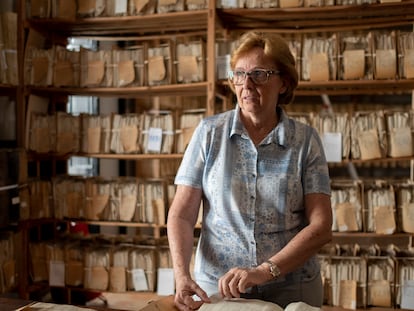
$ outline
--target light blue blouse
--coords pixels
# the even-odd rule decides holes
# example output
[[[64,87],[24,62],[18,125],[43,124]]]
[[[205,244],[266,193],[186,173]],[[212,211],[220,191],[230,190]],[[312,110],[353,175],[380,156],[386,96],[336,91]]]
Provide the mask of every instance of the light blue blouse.
[[[249,137],[239,117],[238,105],[235,109],[203,119],[196,129],[186,150],[180,167],[176,175],[175,183],[203,189],[203,220],[201,234],[197,250],[194,273],[197,280],[203,282],[215,282],[232,267],[252,267],[262,263],[282,248],[307,224],[304,207],[304,194],[319,193],[330,194],[330,182],[328,169],[320,137],[315,129],[289,118],[283,110],[278,108],[280,121],[274,130],[256,147]],[[309,278],[319,272],[319,267],[315,256],[298,272]]]

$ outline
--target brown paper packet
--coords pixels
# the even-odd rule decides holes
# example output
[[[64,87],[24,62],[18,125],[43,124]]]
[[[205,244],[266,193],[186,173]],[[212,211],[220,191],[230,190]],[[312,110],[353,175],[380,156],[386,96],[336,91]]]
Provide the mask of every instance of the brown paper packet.
[[[120,86],[125,86],[130,84],[134,82],[135,78],[135,74],[134,61],[130,60],[126,61],[120,61],[118,64],[118,69],[119,73],[118,78],[119,79],[118,84]]]
[[[376,75],[376,79],[394,79],[396,76],[397,69],[396,58],[396,51],[395,49],[383,50],[378,49],[375,53],[376,53],[375,59]]]
[[[109,275],[108,270],[104,267],[100,266],[97,266],[93,267],[86,267],[84,271],[85,281],[84,279],[85,288],[100,290],[104,291],[108,289],[109,283]]]
[[[346,309],[350,309],[355,310],[356,308],[357,302],[356,304],[357,298],[357,282],[354,280],[341,280],[339,286],[340,286],[339,293],[340,291],[339,302],[339,306]]]
[[[402,205],[402,217],[401,215],[402,221],[402,230],[405,232],[410,233],[414,233],[414,203],[406,203]]]
[[[311,60],[310,69],[310,80],[313,81],[328,81],[329,79],[329,64],[328,55],[325,53],[315,53],[311,55],[310,62]]]
[[[364,77],[365,65],[365,50],[347,50],[343,52],[343,65],[344,63],[343,69],[344,71],[343,76],[345,80],[352,79],[361,79]]]
[[[100,152],[100,148],[101,134],[102,131],[100,127],[96,127],[92,128],[88,128],[87,131],[87,136],[88,144],[87,148],[88,148],[87,152],[92,154],[93,153],[98,153]]]
[[[375,231],[376,233],[381,234],[390,234],[394,233],[396,229],[395,214],[392,206],[375,206],[374,209]]]
[[[381,152],[379,142],[378,134],[376,130],[374,129],[370,129],[372,130],[363,131],[358,135],[357,139],[361,154],[361,159],[371,159],[380,158],[381,156]]]
[[[410,128],[395,128],[390,130],[390,157],[401,157],[410,156],[413,154],[412,133]]]
[[[105,62],[101,60],[90,60],[89,62],[88,60],[87,71],[87,75],[85,83],[86,86],[93,86],[100,85],[102,82],[104,78],[105,72]]]
[[[414,78],[414,49],[407,49],[405,52],[404,58],[404,62],[403,64],[404,68],[405,78],[409,79]]]
[[[379,307],[390,307],[392,306],[391,299],[391,289],[390,282],[386,280],[371,280],[368,287],[369,291],[369,297],[370,305],[376,306]]]
[[[166,70],[163,56],[153,56],[149,58],[148,63],[148,76],[149,82],[155,82],[164,80],[166,77]]]
[[[117,267],[110,267],[109,273],[110,277],[109,290],[112,292],[125,292],[127,288],[126,268],[124,267],[119,266]]]
[[[131,195],[126,195],[122,196],[121,202],[120,205],[120,220],[123,221],[130,221],[133,219],[135,212],[137,201],[137,197],[136,193]]]
[[[300,5],[300,1],[298,0],[279,0],[279,4],[280,8],[286,8],[299,7]]]
[[[356,216],[356,207],[350,202],[343,202],[345,203],[340,203],[336,204],[335,209],[336,207],[336,215],[338,227],[339,231],[342,232],[358,231],[359,230]]]
[[[138,151],[137,143],[138,137],[138,130],[136,126],[129,126],[125,127],[120,128],[120,140],[123,147],[123,150],[128,153],[130,152],[134,152]]]
[[[67,261],[69,262],[65,262],[65,284],[69,286],[79,286],[83,284],[84,278],[84,267],[82,262],[80,261]]]

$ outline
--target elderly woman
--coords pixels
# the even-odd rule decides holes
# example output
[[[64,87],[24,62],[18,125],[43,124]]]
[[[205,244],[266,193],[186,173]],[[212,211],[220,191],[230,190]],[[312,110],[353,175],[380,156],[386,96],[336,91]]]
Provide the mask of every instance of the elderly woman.
[[[279,36],[269,33],[248,32],[240,38],[238,47],[232,54],[229,81],[237,97],[237,105],[233,110],[205,118],[198,126],[186,151],[175,179],[177,190],[168,214],[168,237],[173,261],[176,284],[175,304],[179,310],[193,310],[210,301],[210,296],[217,293],[226,298],[238,297],[259,299],[272,302],[284,307],[291,302],[301,301],[314,306],[321,306],[323,296],[319,265],[315,255],[322,246],[331,240],[332,213],[330,199],[330,180],[323,148],[317,132],[313,128],[289,118],[282,107],[292,101],[298,80],[294,59],[285,41]],[[193,281],[189,268],[193,247],[193,232],[202,200],[203,204],[202,230],[197,248]]]

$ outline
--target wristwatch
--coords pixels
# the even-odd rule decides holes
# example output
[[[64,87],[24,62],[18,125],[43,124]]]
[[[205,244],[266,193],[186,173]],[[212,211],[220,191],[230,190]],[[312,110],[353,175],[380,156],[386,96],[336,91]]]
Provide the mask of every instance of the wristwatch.
[[[277,279],[280,275],[281,273],[279,267],[273,262],[269,260],[266,261],[266,262],[269,266],[269,271],[273,278],[273,279]]]

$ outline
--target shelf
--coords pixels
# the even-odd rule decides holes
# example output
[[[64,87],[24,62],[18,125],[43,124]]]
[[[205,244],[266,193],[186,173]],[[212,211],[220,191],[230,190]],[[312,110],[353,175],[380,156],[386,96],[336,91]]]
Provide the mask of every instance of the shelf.
[[[57,33],[61,36],[81,36],[85,35],[90,36],[99,35],[101,36],[114,34],[118,35],[133,34],[136,36],[154,33],[161,34],[170,34],[182,31],[186,31],[207,30],[208,10],[195,10],[193,11],[187,11],[135,16],[107,17],[98,17],[69,20],[42,18],[37,19],[33,18],[27,20],[28,24],[27,26],[42,31]]]
[[[161,85],[155,86],[125,87],[119,88],[98,88],[92,87],[88,88],[74,87],[52,87],[30,86],[25,87],[28,94],[34,94],[47,96],[52,95],[84,95],[102,97],[134,98],[147,97],[170,96],[206,96],[208,82],[199,82],[197,83]]]
[[[316,82],[306,81],[300,81],[295,92],[296,95],[305,96],[312,96],[324,94],[331,95],[365,95],[374,94],[378,95],[385,94],[411,94],[414,89],[414,79],[392,79],[388,80],[336,80]],[[225,80],[220,80],[218,84],[221,93],[225,94],[225,93],[230,91],[229,82]]]
[[[46,153],[42,153],[28,152],[28,161],[47,161],[52,159],[57,160],[67,160],[73,156],[86,157],[102,159],[128,160],[147,160],[156,159],[165,160],[182,159],[183,155],[179,153],[171,154],[154,154],[150,153],[146,154],[108,154],[97,154],[75,153],[66,154]]]
[[[412,234],[408,233],[381,234],[370,232],[333,232],[332,243],[345,244],[353,244],[357,243],[361,245],[368,245],[377,244],[381,246],[387,246],[393,244],[405,248],[413,246],[413,238]]]
[[[279,8],[261,9],[217,9],[217,14],[220,20],[225,22],[222,28],[242,30],[251,29],[263,29],[267,31],[284,32],[292,32],[331,31],[365,29],[372,29],[382,27],[392,27],[406,25],[414,21],[414,0],[401,1],[405,4],[403,6],[401,2],[391,3],[373,4],[334,6],[312,7],[304,8],[287,8],[283,9]]]
[[[152,223],[143,223],[133,222],[111,221],[101,221],[95,220],[75,219],[66,219],[60,221],[75,222],[91,225],[101,226],[118,227],[116,226],[124,227],[145,228],[166,228],[166,225],[160,225]]]

